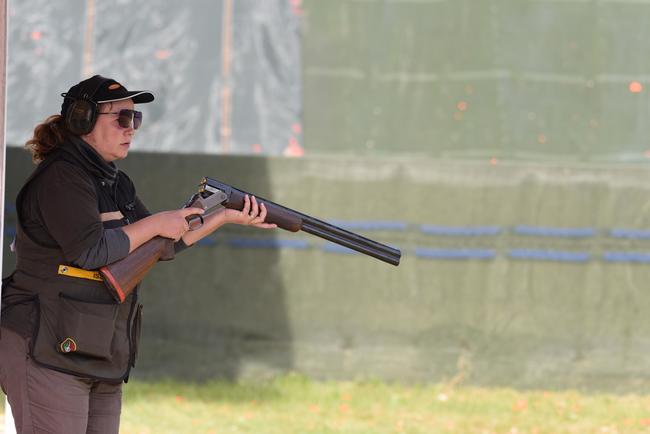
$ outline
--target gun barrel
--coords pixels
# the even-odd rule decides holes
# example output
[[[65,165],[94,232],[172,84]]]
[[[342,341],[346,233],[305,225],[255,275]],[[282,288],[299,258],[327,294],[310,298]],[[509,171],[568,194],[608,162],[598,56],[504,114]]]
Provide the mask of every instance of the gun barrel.
[[[318,221],[304,221],[301,229],[306,232],[335,243],[367,255],[396,266],[400,263],[401,253],[399,250],[337,227]]]
[[[256,196],[259,201],[264,202],[268,211],[266,222],[275,223],[281,228],[293,232],[300,230],[386,262],[395,266],[399,265],[401,254],[399,250],[330,224],[263,198]],[[228,208],[241,210],[244,203],[244,196],[251,194],[211,178],[205,177],[202,182],[201,188],[209,187],[225,192],[228,198],[223,205]]]

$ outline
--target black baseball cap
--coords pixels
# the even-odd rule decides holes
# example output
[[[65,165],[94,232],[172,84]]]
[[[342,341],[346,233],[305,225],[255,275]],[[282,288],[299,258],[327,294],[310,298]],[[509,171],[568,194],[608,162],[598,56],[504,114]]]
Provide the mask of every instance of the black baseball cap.
[[[74,100],[81,99],[86,99],[98,104],[103,103],[132,99],[136,104],[143,103],[148,103],[154,100],[154,95],[149,91],[144,90],[136,91],[129,91],[122,85],[114,79],[102,77],[101,75],[96,75],[73,86],[66,92],[61,94],[64,98],[61,108],[61,115],[65,116],[69,106]]]

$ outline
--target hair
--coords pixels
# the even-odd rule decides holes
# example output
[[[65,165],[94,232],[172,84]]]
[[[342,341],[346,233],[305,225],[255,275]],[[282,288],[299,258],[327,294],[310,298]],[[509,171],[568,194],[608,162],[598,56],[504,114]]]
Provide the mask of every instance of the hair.
[[[72,134],[65,125],[65,118],[58,114],[50,116],[41,123],[36,126],[34,130],[33,137],[26,142],[24,146],[32,155],[32,161],[37,164],[44,160],[47,156],[59,147]]]
[[[59,114],[48,116],[42,123],[36,126],[34,130],[33,137],[25,143],[24,147],[32,154],[32,161],[37,164],[44,160],[47,156],[55,150],[70,137],[75,135],[66,127],[65,118]],[[98,104],[97,111],[99,112],[103,109],[112,110],[113,102],[104,103]]]

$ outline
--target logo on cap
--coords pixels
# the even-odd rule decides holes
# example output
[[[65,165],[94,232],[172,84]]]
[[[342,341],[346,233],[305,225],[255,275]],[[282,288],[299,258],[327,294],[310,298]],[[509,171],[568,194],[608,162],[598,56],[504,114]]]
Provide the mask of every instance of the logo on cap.
[[[109,85],[108,89],[111,90],[115,90],[120,88],[121,86],[121,85],[117,83],[112,83],[114,84]]]

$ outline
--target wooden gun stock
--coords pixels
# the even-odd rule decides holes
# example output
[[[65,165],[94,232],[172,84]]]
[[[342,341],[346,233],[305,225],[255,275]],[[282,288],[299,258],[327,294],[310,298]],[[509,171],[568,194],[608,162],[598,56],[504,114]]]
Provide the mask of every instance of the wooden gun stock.
[[[142,245],[132,252],[126,257],[116,262],[100,268],[99,272],[102,276],[109,291],[118,302],[122,303],[158,261],[170,260],[174,258],[174,241],[170,239],[161,237],[155,237]],[[212,210],[222,207],[221,203],[227,199],[224,193],[218,192],[217,194],[205,195],[194,194],[184,206],[200,208],[206,211]],[[198,215],[186,217],[191,229],[198,220],[203,224],[203,217]]]
[[[153,266],[160,260],[169,260],[174,258],[174,241],[170,239],[161,237],[155,237],[142,245],[132,252],[125,258],[116,262],[100,268],[99,272],[104,279],[106,285],[116,301],[123,303]]]

